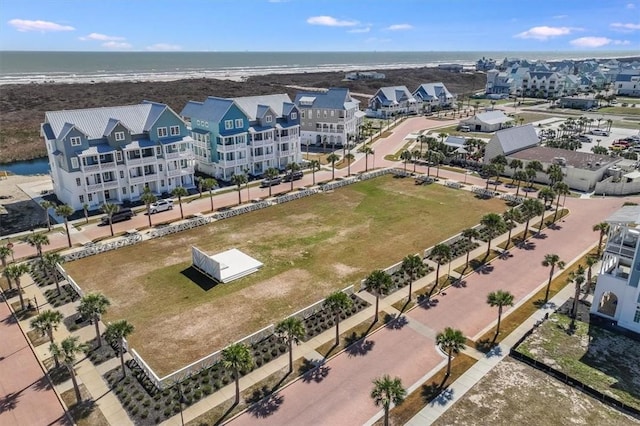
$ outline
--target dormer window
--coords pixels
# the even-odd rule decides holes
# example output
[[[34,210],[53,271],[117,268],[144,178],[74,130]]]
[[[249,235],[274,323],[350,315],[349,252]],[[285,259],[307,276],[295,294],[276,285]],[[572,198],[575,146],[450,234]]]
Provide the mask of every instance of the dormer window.
[[[125,139],[125,133],[123,132],[115,132],[115,141],[124,141]]]
[[[72,137],[71,136],[70,141],[71,146],[80,146],[81,144],[81,138],[79,137]]]
[[[292,120],[296,120],[297,118],[297,114],[296,112],[292,112],[291,114],[291,118]]]
[[[167,128],[165,127],[159,127],[157,130],[158,137],[166,137],[167,135]]]
[[[233,120],[225,120],[225,130],[229,130],[233,129]]]
[[[180,126],[171,126],[170,129],[170,135],[172,136],[176,136],[180,135]]]
[[[271,123],[273,118],[271,115],[267,115],[265,118],[265,122],[267,123]]]
[[[236,119],[235,122],[235,127],[238,128],[242,128],[243,126],[243,119]]]

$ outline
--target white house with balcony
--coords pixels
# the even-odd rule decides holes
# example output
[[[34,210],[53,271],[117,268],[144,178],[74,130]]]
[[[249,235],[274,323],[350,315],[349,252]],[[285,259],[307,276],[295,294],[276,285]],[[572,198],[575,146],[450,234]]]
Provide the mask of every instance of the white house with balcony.
[[[85,204],[91,209],[96,209],[106,202],[118,204],[138,200],[146,187],[156,194],[167,193],[177,187],[194,188],[194,157],[191,149],[192,139],[184,121],[165,104],[146,101],[137,105],[45,112],[45,122],[41,124],[41,135],[45,141],[50,165],[54,191],[59,200],[77,210],[82,209]]]
[[[298,109],[286,94],[230,98],[209,97],[203,102],[189,101],[180,114],[190,123],[194,141],[193,147],[198,170],[222,180],[230,180],[234,174],[262,175],[268,168],[285,169],[288,163],[301,162],[299,113]]]
[[[367,110],[365,112],[367,117],[380,118],[386,118],[402,114],[416,114],[420,109],[421,105],[407,88],[406,86],[391,86],[389,87],[383,87],[378,90],[369,101]]]
[[[640,206],[624,206],[606,220],[610,227],[606,247],[603,254],[602,264],[594,294],[591,313],[616,322],[618,326],[640,333],[640,248],[639,240],[640,234]]]

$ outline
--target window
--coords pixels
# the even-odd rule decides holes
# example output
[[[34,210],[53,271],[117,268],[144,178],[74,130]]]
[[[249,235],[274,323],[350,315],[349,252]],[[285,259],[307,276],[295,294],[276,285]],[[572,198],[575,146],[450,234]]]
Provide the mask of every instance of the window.
[[[304,119],[305,117],[305,111],[303,111],[305,110],[301,111],[301,118]],[[295,113],[292,113],[292,119],[295,118],[293,117]]]
[[[225,130],[229,130],[233,129],[233,120],[225,120]]]
[[[273,118],[271,115],[267,115],[265,120],[267,124],[268,123],[271,123]]]
[[[330,116],[333,117],[334,117],[335,111],[333,110],[330,111]]]
[[[125,195],[126,195],[127,191],[126,187],[122,187],[122,194]]]
[[[162,150],[161,147],[156,147],[156,155],[159,156],[162,154]]]
[[[243,126],[243,119],[236,119],[235,122],[235,127],[238,128],[242,128]]]
[[[120,173],[120,178],[123,179],[124,179],[124,171],[121,170]]]
[[[130,186],[130,192],[133,193],[134,191],[134,186]]]
[[[164,171],[163,170],[163,166],[162,164],[158,164],[159,173],[160,172]]]
[[[325,109],[323,112],[323,117],[326,118],[327,116],[327,112]]]
[[[71,137],[70,140],[71,146],[80,146],[81,144],[81,138],[79,137]]]
[[[71,160],[71,167],[74,168],[74,169],[79,167],[78,157],[72,157]]]
[[[117,151],[116,154],[116,161],[118,162],[122,162],[122,153],[121,151]]]
[[[320,110],[316,110],[316,118],[320,118]]]
[[[633,321],[637,323],[640,323],[640,307],[639,305],[636,309]]]
[[[157,130],[158,137],[166,137],[167,135],[167,128],[165,127],[159,127]]]
[[[79,199],[80,203],[83,203],[84,205],[84,195],[79,195]]]
[[[292,112],[291,114],[291,118],[292,120],[296,120],[297,118],[297,114],[296,112]],[[303,117],[304,119],[304,114]]]
[[[115,141],[123,141],[125,140],[125,136],[124,132],[116,132],[115,135]]]
[[[201,121],[199,120],[196,121],[196,122],[199,127],[201,125]]]
[[[93,198],[91,193],[89,194],[88,195],[88,201],[91,202],[92,202],[92,198]]]
[[[180,126],[171,126],[170,129],[170,135],[172,136],[176,136],[180,135]]]
[[[76,184],[77,186],[81,186],[81,180],[80,178],[76,178]]]
[[[165,180],[161,180],[161,187],[164,187],[165,186],[164,181]]]

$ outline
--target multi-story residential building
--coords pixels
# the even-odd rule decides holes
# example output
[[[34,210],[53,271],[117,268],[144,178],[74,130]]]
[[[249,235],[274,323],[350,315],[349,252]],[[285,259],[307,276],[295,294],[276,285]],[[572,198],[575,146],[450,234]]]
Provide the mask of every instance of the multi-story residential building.
[[[299,110],[286,94],[230,98],[209,97],[203,102],[189,101],[180,114],[189,122],[194,140],[193,145],[197,170],[223,180],[228,180],[235,174],[248,173],[252,175],[260,175],[269,168],[284,169],[288,163],[301,162]]]
[[[194,187],[194,173],[193,154],[191,150],[192,139],[183,120],[165,104],[146,101],[138,105],[45,112],[45,122],[41,125],[41,134],[46,144],[53,182],[54,191],[59,200],[78,210],[86,204],[91,209],[99,208],[104,202],[119,203],[138,200],[146,187],[156,194],[169,192],[176,187]]]
[[[365,114],[370,117],[381,118],[386,118],[402,114],[416,114],[419,110],[419,105],[416,99],[407,88],[406,86],[391,86],[380,88],[368,102],[368,107]]]
[[[326,91],[298,92],[295,98],[295,103],[300,111],[301,142],[305,145],[318,145],[340,147],[347,145],[359,134],[359,129],[362,124],[364,115],[359,109],[360,102],[352,97],[347,88],[331,88]]]
[[[412,94],[419,105],[417,110],[420,111],[430,112],[436,107],[443,108],[447,108],[452,106],[456,100],[456,96],[450,93],[442,82],[435,83],[431,83],[421,84]]]
[[[526,73],[522,80],[522,90],[525,96],[546,97],[552,97],[561,95],[564,89],[564,78],[555,72],[543,71],[531,71]]]
[[[614,88],[617,95],[624,96],[640,97],[640,69],[635,71],[629,71],[618,74],[615,80],[615,84]]]
[[[610,227],[606,247],[603,254],[602,264],[594,294],[591,312],[596,315],[615,321],[618,325],[640,334],[640,246],[639,242],[640,230],[640,206],[624,206],[606,220]]]

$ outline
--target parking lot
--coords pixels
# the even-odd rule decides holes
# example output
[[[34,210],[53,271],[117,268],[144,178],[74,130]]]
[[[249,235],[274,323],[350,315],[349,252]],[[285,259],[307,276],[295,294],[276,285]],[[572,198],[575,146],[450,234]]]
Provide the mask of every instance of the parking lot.
[[[610,149],[615,141],[635,135],[640,135],[640,131],[636,129],[618,128],[612,127],[608,136],[590,134],[589,130],[584,133],[590,141],[582,140],[582,147],[576,151],[591,153],[592,147],[598,145]],[[552,129],[558,132],[559,130],[559,126],[564,123],[564,119],[558,117],[558,119],[554,121],[549,120],[545,120],[547,123],[541,128],[535,128],[539,131],[543,129]],[[601,123],[600,129],[607,129],[606,123]]]

